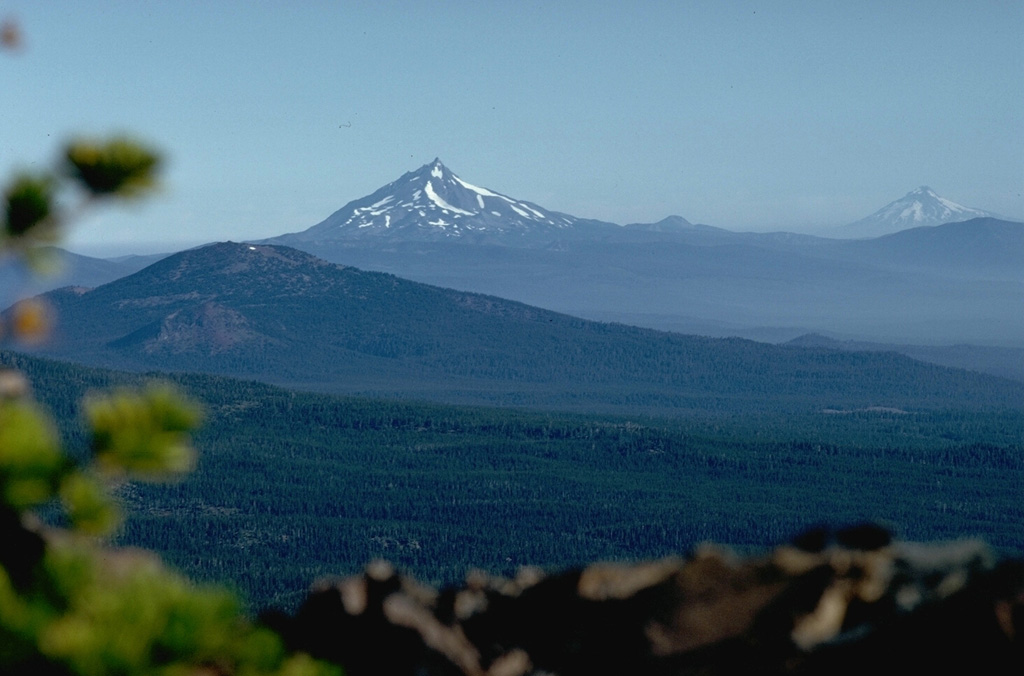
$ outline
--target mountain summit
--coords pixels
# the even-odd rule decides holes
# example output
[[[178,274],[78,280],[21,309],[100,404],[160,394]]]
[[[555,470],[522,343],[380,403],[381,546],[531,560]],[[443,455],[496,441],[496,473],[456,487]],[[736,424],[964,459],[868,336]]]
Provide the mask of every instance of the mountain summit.
[[[385,236],[417,241],[433,241],[457,238],[488,239],[495,236],[506,237],[546,236],[573,229],[579,224],[610,225],[547,210],[533,203],[520,200],[472,184],[462,179],[436,159],[405,175],[366,197],[350,202],[321,222],[302,232],[285,235],[272,239],[274,243],[297,244],[301,242],[351,240]]]
[[[931,226],[980,218],[998,218],[995,214],[982,210],[963,206],[940,196],[927,186],[921,186],[865,218],[838,228],[836,232],[840,237],[851,238],[878,237],[914,227]]]

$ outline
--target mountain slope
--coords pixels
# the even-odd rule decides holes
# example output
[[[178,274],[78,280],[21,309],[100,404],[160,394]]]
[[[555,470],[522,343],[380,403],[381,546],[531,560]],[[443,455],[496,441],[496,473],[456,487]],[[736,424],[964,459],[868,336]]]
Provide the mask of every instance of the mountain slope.
[[[986,217],[931,226],[912,228],[877,238],[844,242],[834,250],[834,254],[848,260],[857,260],[907,270],[923,270],[942,273],[952,278],[997,279],[1024,282],[1024,224]]]
[[[982,210],[963,206],[938,195],[929,187],[921,186],[864,218],[836,229],[837,236],[849,238],[877,237],[916,227],[931,226],[980,218],[997,218],[996,214]]]
[[[810,332],[829,332],[881,342],[932,344],[965,343],[1019,345],[1024,335],[1024,316],[1018,311],[1024,298],[1024,225],[988,219],[912,230],[873,240],[841,240],[779,234],[737,233],[702,226],[681,232],[646,232],[635,238],[626,226],[603,238],[561,240],[528,248],[458,240],[430,242],[391,241],[375,245],[346,242],[299,243],[298,247],[331,261],[389,273],[430,284],[495,295],[579,316],[696,333],[713,324],[723,328],[714,335],[732,335],[774,327],[791,337]]]
[[[962,345],[942,346],[888,344],[860,341],[838,340],[816,334],[806,334],[786,342],[787,345],[802,347],[814,347],[848,351],[896,352],[921,361],[958,368],[963,368],[1024,382],[1024,349],[987,346]]]
[[[60,321],[52,341],[38,352],[89,364],[143,370],[155,369],[211,372],[338,392],[371,392],[454,401],[612,410],[751,409],[884,406],[1007,406],[1024,402],[1024,388],[1008,381],[922,364],[898,355],[847,353],[770,346],[737,339],[700,338],[587,321],[497,298],[423,285],[389,275],[338,266],[286,247],[222,243],[173,255],[133,275],[92,290],[64,289],[46,294]]]

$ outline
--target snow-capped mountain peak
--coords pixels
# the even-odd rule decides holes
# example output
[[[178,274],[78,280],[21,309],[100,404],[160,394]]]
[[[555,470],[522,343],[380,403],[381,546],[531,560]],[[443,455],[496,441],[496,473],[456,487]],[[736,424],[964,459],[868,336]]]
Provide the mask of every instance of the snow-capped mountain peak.
[[[546,210],[535,204],[513,198],[463,180],[436,158],[431,162],[406,174],[366,197],[350,202],[322,222],[294,236],[306,240],[326,240],[371,237],[401,231],[404,238],[429,240],[463,237],[469,235],[491,235],[526,234],[538,231],[560,230],[574,225],[580,220],[569,215]]]
[[[881,236],[916,227],[941,225],[945,223],[958,222],[985,217],[997,217],[993,213],[978,209],[963,206],[946,198],[940,196],[927,186],[922,186],[909,192],[902,198],[894,201],[864,219],[840,227],[836,230],[841,236],[853,238]]]

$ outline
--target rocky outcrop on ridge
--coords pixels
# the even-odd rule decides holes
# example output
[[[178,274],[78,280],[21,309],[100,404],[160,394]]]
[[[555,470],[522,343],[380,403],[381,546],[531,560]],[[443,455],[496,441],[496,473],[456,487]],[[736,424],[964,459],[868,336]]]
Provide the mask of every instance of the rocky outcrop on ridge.
[[[614,674],[754,674],[931,673],[1024,673],[1024,560],[1001,558],[979,541],[932,544],[892,541],[886,531],[871,525],[837,531],[815,530],[763,556],[742,558],[717,547],[703,547],[688,557],[633,564],[599,564],[549,575],[525,568],[512,580],[472,572],[461,587],[436,591],[397,574],[387,562],[371,563],[362,575],[318,585],[294,617],[267,617],[267,622],[282,632],[292,647],[343,665],[349,674],[427,674],[491,676]]]

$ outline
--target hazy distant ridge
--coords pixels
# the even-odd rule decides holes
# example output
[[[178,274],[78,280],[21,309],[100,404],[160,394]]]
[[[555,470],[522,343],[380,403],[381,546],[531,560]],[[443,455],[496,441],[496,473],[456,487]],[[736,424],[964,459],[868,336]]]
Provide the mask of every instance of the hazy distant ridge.
[[[989,406],[1024,400],[1024,386],[990,377],[923,364],[899,355],[796,349],[736,339],[711,339],[588,321],[499,298],[424,285],[389,275],[335,265],[287,247],[222,243],[175,254],[134,274],[92,290],[62,289],[45,295],[59,319],[52,341],[39,348],[39,353],[90,364],[138,370],[177,370],[216,373],[339,392],[373,392],[453,401],[614,410],[666,410],[696,408],[786,409],[828,406]]]

